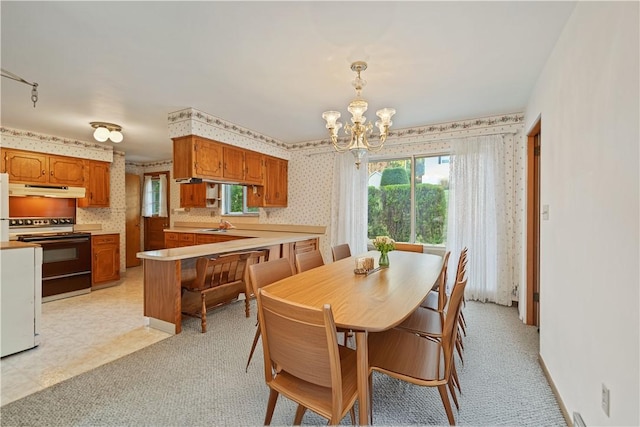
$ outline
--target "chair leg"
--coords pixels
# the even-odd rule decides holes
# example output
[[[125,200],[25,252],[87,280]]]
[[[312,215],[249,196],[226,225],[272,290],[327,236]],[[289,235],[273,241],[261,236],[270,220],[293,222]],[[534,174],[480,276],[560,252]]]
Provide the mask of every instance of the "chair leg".
[[[249,298],[245,293],[245,317],[250,317],[250,302]]]
[[[206,296],[203,294],[201,297],[202,301],[201,314],[201,323],[202,333],[206,333],[207,329],[206,310]]]
[[[462,331],[464,336],[466,337],[466,325],[464,321],[462,316],[462,312],[460,312],[460,316],[458,318],[458,324],[460,327]]]
[[[303,417],[306,411],[306,407],[303,407],[305,406],[299,404],[297,408],[295,416],[293,425],[300,425]]]
[[[370,371],[368,379],[369,384],[368,389],[369,387],[369,419],[372,426],[373,424],[373,374]]]
[[[447,387],[443,384],[438,386],[438,390],[440,394],[448,419],[450,425],[455,425],[455,420],[450,403],[448,395]]]
[[[265,418],[264,425],[270,425],[279,394],[278,392],[272,389],[271,388],[268,403],[267,412]]]
[[[259,324],[258,324],[254,338],[250,352],[246,366],[245,372],[248,372],[248,367],[252,358],[253,355],[259,339],[261,335],[261,332]]]
[[[452,377],[454,385],[455,385],[460,393],[462,393],[461,390],[461,388],[455,365],[455,363],[453,363],[452,366]]]
[[[455,391],[454,385],[453,385],[452,381],[449,381],[448,383],[448,387],[451,395],[453,399],[457,410],[459,411],[459,405]]]
[[[350,410],[350,415],[351,423],[354,427],[356,424],[355,406],[356,405],[352,406]]]
[[[459,356],[462,363],[464,364],[464,362],[462,354],[462,350],[460,344],[460,343],[457,339],[456,341],[456,345],[455,345]]]

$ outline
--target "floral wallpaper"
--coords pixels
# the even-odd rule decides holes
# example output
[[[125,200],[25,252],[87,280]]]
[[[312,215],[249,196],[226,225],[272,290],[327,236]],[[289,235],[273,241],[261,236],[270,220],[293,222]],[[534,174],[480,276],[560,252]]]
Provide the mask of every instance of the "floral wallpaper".
[[[168,114],[169,137],[175,137],[193,134],[289,160],[288,186],[289,204],[287,208],[259,209],[258,221],[262,223],[308,225],[323,225],[327,227],[325,235],[320,239],[322,252],[326,262],[331,261],[331,231],[333,227],[331,211],[332,190],[334,177],[334,156],[338,155],[327,140],[307,141],[289,145],[270,137],[241,127],[193,108],[189,108]],[[417,128],[397,130],[391,133],[383,149],[374,156],[381,157],[446,153],[449,149],[448,140],[483,134],[503,134],[512,150],[510,169],[512,174],[505,190],[512,196],[508,208],[512,214],[514,256],[524,265],[526,144],[524,145],[522,114],[506,115],[430,125]],[[113,147],[2,128],[0,132],[2,146],[101,160],[112,161],[111,178],[111,209],[78,209],[78,222],[85,224],[101,223],[103,228],[121,233],[121,253],[125,253],[124,248],[125,212],[124,179],[126,173],[142,174],[146,172],[169,171],[172,177],[172,160],[148,163],[125,162],[124,155],[113,151]],[[171,211],[171,222],[192,222],[215,223],[220,220],[220,209],[193,209],[187,211]],[[179,186],[170,178],[170,209],[179,208]],[[121,257],[121,272],[125,269],[125,257]]]

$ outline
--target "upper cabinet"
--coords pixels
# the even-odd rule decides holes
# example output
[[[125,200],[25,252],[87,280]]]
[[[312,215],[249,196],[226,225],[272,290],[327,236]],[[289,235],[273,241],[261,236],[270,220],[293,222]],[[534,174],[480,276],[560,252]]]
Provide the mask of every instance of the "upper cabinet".
[[[288,178],[288,164],[287,160],[265,155],[261,153],[233,146],[193,135],[174,138],[173,162],[174,176],[176,180],[195,178],[223,183],[235,183],[252,187],[247,192],[247,207],[286,207],[288,200],[287,194]],[[183,207],[189,206],[186,196],[192,200],[202,200],[202,196],[196,196],[191,190],[181,189],[181,203]]]
[[[180,207],[187,208],[195,207],[196,208],[215,208],[220,206],[220,185],[216,183],[206,182],[200,183],[184,183],[180,185]]]
[[[84,165],[82,159],[24,151],[20,150],[7,149],[3,149],[3,171],[9,174],[9,181],[17,183],[34,183],[73,186],[84,186]]]
[[[264,156],[264,186],[255,187],[247,192],[247,207],[286,207],[288,203],[288,161],[270,156]]]
[[[223,147],[220,143],[200,137],[194,136],[185,136],[187,137],[174,138],[173,157],[174,179],[202,178],[205,179],[219,179],[223,177]]]
[[[228,146],[223,146],[223,154],[224,164],[223,177],[227,180],[242,183],[245,177],[245,167],[244,163],[245,157],[245,150],[236,147]]]
[[[254,185],[258,185],[260,186],[264,184],[264,161],[265,155],[252,151],[246,150],[244,155],[245,165],[245,177],[244,181],[249,184]]]
[[[88,160],[84,160],[85,168],[84,166],[85,174],[84,179],[86,191],[85,198],[78,199],[78,207],[110,207],[110,164],[107,162]]]

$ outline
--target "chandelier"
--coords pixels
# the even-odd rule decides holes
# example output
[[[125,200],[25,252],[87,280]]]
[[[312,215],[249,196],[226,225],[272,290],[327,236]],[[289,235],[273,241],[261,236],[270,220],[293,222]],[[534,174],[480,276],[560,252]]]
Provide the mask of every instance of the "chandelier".
[[[379,130],[379,141],[374,143],[370,143],[368,137],[372,135],[373,126],[371,122],[367,123],[364,114],[367,111],[368,105],[367,101],[361,98],[362,88],[366,85],[366,81],[361,78],[361,72],[367,69],[367,63],[363,61],[357,61],[351,64],[351,70],[357,73],[357,76],[352,83],[356,91],[356,98],[350,102],[347,110],[352,114],[351,120],[352,124],[347,123],[345,126],[345,133],[350,136],[349,140],[340,141],[338,138],[338,131],[342,127],[342,123],[337,121],[341,115],[339,111],[327,111],[322,114],[322,118],[326,121],[326,127],[329,131],[334,148],[339,152],[344,152],[349,151],[354,155],[356,167],[358,169],[365,154],[369,151],[377,151],[382,148],[387,137],[389,128],[392,124],[391,118],[397,111],[392,108],[383,108],[375,113],[381,119],[376,121],[375,125]]]
[[[95,129],[93,135],[96,140],[100,142],[104,142],[108,139],[115,143],[119,143],[123,140],[122,127],[116,124],[104,122],[90,122],[91,127]]]

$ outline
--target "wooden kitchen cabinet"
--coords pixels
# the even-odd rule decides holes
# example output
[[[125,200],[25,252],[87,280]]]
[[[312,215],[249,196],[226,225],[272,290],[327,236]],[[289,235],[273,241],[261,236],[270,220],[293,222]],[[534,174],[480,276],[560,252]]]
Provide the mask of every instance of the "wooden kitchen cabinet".
[[[215,208],[220,206],[220,184],[207,182],[201,183],[186,183],[180,184],[180,207],[191,208]]]
[[[270,156],[265,156],[264,163],[264,186],[256,187],[247,191],[247,207],[286,207],[288,202],[288,161]]]
[[[187,179],[191,178],[214,179],[223,177],[223,145],[214,141],[192,135],[191,136],[181,137],[173,139],[173,164],[174,180]]]
[[[195,235],[196,234],[192,233],[165,232],[165,247],[166,249],[195,245]]]
[[[244,182],[245,174],[245,168],[244,164],[245,154],[245,150],[230,146],[223,146],[223,153],[224,165],[223,176],[226,180],[233,181],[240,183]]]
[[[110,282],[116,281],[120,279],[120,255],[119,251],[120,243],[119,234],[112,234],[99,235],[91,237],[92,263],[92,286],[101,285]]]
[[[84,186],[84,163],[83,159],[10,149],[3,149],[3,171],[9,174],[9,178],[10,182],[21,183],[30,183],[75,186]]]
[[[245,153],[245,174],[244,181],[248,184],[262,186],[264,183],[264,160],[265,156],[261,153],[251,151],[247,150]]]
[[[84,168],[85,173],[84,178],[86,193],[85,198],[78,199],[78,207],[110,207],[110,163],[90,160],[84,160],[85,167]]]

